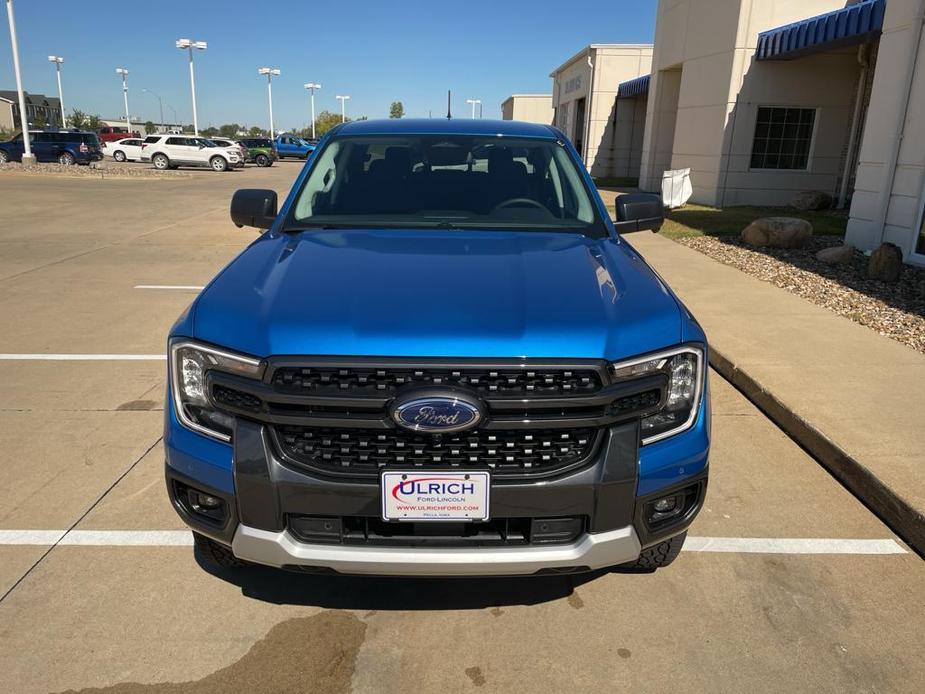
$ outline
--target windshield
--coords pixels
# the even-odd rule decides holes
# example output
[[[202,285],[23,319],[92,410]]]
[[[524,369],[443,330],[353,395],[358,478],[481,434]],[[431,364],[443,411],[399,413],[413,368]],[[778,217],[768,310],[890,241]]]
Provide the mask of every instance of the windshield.
[[[315,155],[315,162],[290,211],[286,226],[288,230],[318,227],[391,227],[557,230],[600,236],[607,235],[578,168],[565,147],[550,139],[524,139],[458,135],[416,136],[347,136],[333,139]]]

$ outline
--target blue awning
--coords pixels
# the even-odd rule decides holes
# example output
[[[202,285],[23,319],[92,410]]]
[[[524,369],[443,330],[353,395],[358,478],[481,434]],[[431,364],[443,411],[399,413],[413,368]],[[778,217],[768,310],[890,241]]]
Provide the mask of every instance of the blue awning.
[[[617,98],[628,98],[647,93],[649,89],[650,79],[651,75],[645,75],[619,84],[618,89]]]
[[[858,3],[838,10],[763,32],[759,34],[756,56],[758,60],[784,60],[796,58],[808,53],[861,43],[879,34],[882,30],[887,0],[864,0]]]

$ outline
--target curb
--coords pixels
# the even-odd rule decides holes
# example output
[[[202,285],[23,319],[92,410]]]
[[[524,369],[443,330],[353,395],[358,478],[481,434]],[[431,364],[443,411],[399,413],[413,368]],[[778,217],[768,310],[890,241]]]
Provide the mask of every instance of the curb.
[[[879,479],[862,463],[850,455],[808,421],[798,415],[745,371],[741,370],[727,356],[710,345],[710,365],[790,437],[806,450],[845,487],[869,508],[921,556],[925,556],[925,516]]]

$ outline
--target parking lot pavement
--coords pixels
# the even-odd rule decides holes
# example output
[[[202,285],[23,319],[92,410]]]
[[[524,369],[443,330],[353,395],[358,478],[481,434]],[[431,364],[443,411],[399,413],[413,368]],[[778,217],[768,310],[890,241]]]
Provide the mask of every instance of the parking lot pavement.
[[[138,286],[200,286],[254,235],[227,222],[227,203],[235,187],[273,187],[283,192],[300,167],[285,165],[203,176],[190,183],[17,179],[0,199],[0,219],[13,215],[30,228],[0,226],[0,257],[13,248],[15,257],[0,267],[0,308],[9,326],[0,336],[0,593],[0,691],[27,693],[103,688],[106,692],[473,691],[712,691],[918,692],[925,681],[920,639],[925,627],[925,573],[921,559],[904,548],[883,524],[716,374],[712,374],[714,438],[709,495],[685,551],[671,567],[652,574],[601,572],[585,576],[508,579],[413,580],[309,576],[258,569],[212,574],[195,561],[187,534],[166,501],[160,433],[164,387],[164,334],[196,290],[134,288]],[[50,180],[56,201],[34,219],[15,212],[45,192]]]

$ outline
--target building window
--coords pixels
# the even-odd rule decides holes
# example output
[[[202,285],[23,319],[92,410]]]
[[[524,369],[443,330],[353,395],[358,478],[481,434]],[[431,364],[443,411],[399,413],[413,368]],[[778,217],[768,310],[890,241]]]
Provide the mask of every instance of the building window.
[[[812,142],[816,113],[815,109],[805,108],[759,107],[750,165],[754,169],[770,169],[807,170]]]

